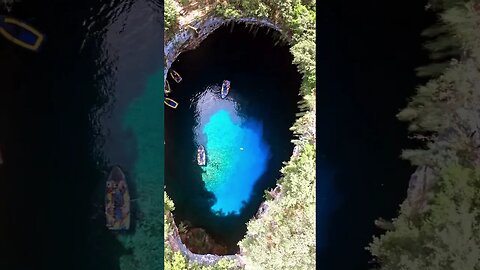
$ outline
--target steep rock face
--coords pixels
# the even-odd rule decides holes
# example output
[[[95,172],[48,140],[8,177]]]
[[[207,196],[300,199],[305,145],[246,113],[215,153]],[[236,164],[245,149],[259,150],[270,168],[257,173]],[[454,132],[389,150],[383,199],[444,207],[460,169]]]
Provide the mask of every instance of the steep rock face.
[[[237,266],[242,266],[243,264],[240,255],[223,255],[223,256],[211,254],[196,254],[189,250],[183,242],[178,230],[178,229],[173,220],[173,215],[169,212],[168,218],[171,222],[173,228],[172,233],[168,236],[168,240],[169,244],[173,250],[181,252],[183,256],[187,258],[189,262],[193,262],[204,265],[213,265],[217,263],[222,259],[226,259],[235,261]]]
[[[184,244],[188,247],[191,252],[198,254],[209,254],[226,255],[227,253],[227,247],[218,243],[209,235],[207,233],[203,228],[190,228],[185,232],[180,234],[181,239]]]
[[[179,55],[183,52],[194,49],[213,32],[224,24],[236,22],[237,23],[244,23],[259,26],[267,27],[281,32],[280,28],[268,20],[264,19],[250,18],[246,18],[228,19],[216,17],[209,17],[192,25],[181,30],[169,41],[165,44],[164,49],[165,62],[164,73],[164,80],[166,80],[167,74],[172,64]]]
[[[409,185],[407,193],[407,202],[411,209],[412,213],[421,213],[427,209],[427,203],[429,199],[429,195],[435,185],[436,179],[432,169],[426,166],[419,166],[410,178]]]

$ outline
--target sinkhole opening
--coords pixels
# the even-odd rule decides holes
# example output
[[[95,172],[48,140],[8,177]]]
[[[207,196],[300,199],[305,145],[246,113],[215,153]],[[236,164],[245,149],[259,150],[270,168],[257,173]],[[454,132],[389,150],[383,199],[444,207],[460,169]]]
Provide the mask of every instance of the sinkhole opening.
[[[273,188],[281,175],[279,171],[292,154],[293,148],[291,127],[295,120],[301,80],[288,46],[280,41],[278,32],[265,28],[250,29],[241,23],[221,27],[208,36],[197,49],[182,53],[171,66],[183,79],[178,83],[168,74],[167,79],[172,90],[168,97],[178,102],[177,109],[166,107],[165,116],[165,179],[166,191],[175,203],[174,220],[180,229],[182,241],[194,253],[224,255],[238,253],[238,243],[246,233],[246,223],[254,217],[264,198],[264,190]],[[205,150],[206,163],[202,166],[198,165],[197,152],[201,144]],[[225,98],[220,97],[223,80],[231,81],[230,91]]]

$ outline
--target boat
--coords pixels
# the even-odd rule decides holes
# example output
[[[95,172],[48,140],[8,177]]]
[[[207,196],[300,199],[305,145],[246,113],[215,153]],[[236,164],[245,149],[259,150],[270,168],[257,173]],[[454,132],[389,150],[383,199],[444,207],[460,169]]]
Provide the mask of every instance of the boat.
[[[177,102],[172,99],[165,97],[164,103],[168,106],[174,109],[176,109],[178,106],[178,102]]]
[[[168,80],[166,80],[165,89],[164,88],[165,95],[168,95],[171,91],[171,90]]]
[[[221,96],[223,100],[228,94],[230,89],[230,81],[226,80],[224,80],[222,85],[221,92]]]
[[[0,148],[0,165],[2,165],[4,161],[3,162],[3,158],[2,153]]]
[[[126,230],[130,229],[130,197],[127,184],[124,173],[122,171],[118,166],[114,166],[106,182],[105,203],[106,225],[108,229],[117,231]]]
[[[206,158],[205,149],[203,145],[200,145],[197,150],[197,159],[198,165],[203,166],[207,165],[206,164]]]
[[[37,30],[25,23],[13,18],[0,15],[0,34],[4,36],[8,40],[21,47],[34,51],[38,50],[42,44],[44,40],[44,35]]]
[[[170,71],[170,75],[172,78],[173,79],[174,79],[176,83],[180,83],[182,81],[182,77],[179,74],[179,73],[172,69]]]

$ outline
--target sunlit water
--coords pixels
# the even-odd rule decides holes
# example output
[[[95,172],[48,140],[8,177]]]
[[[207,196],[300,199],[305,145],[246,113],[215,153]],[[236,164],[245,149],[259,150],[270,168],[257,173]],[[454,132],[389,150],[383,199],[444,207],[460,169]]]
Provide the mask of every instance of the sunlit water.
[[[229,97],[225,99],[220,98],[219,87],[207,87],[194,101],[196,108],[196,120],[198,124],[195,128],[195,140],[197,144],[206,146],[207,164],[203,168],[202,179],[205,183],[206,189],[215,195],[215,204],[210,208],[217,214],[239,214],[242,208],[249,200],[255,183],[265,173],[270,155],[269,148],[262,138],[263,132],[263,125],[255,119],[239,115],[240,105],[236,104],[234,99]]]

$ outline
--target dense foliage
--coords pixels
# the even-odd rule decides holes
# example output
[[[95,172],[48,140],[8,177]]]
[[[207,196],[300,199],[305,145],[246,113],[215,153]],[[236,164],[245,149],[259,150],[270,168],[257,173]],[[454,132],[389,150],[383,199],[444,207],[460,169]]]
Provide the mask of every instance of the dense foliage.
[[[315,195],[314,191],[316,182],[315,175],[315,146],[307,144],[300,157],[292,160],[281,170],[284,176],[278,183],[282,188],[282,198],[277,200],[271,199],[266,202],[268,211],[259,219],[251,220],[248,224],[248,233],[240,243],[241,248],[244,252],[246,265],[246,269],[315,269],[315,252],[316,248],[315,237]]]
[[[472,2],[448,0],[432,2],[432,8],[440,13],[440,23],[426,31],[434,40],[428,42],[427,47],[432,53],[432,60],[445,60],[445,56],[451,58],[439,73],[440,68],[426,68],[419,70],[420,75],[432,76],[431,80],[425,85],[419,87],[417,93],[404,110],[399,113],[399,119],[410,122],[409,129],[415,136],[427,142],[425,149],[408,150],[403,153],[403,157],[409,159],[414,165],[431,168],[432,173],[429,177],[434,180],[435,186],[429,192],[427,206],[423,209],[414,211],[406,200],[401,206],[399,216],[392,221],[390,230],[380,237],[375,237],[369,248],[379,265],[380,269],[411,269],[480,270],[480,104],[480,17],[478,3]]]
[[[297,138],[292,141],[298,150],[299,154],[293,156],[281,171],[283,175],[277,184],[282,192],[274,198],[270,197],[265,203],[266,211],[262,216],[249,222],[247,236],[240,242],[242,259],[246,269],[315,269],[315,187],[316,183],[315,172],[315,116],[316,50],[315,1],[288,0],[284,1],[262,0],[251,0],[215,1],[213,5],[208,1],[199,0],[195,3],[199,9],[206,5],[212,5],[209,13],[204,17],[212,15],[227,18],[254,17],[260,19],[267,19],[279,26],[282,30],[283,39],[290,43],[294,61],[303,77],[300,93],[304,99],[299,103],[300,112],[296,122],[292,128]],[[179,253],[172,251],[166,239],[165,246],[165,269],[232,269],[229,261],[222,261],[214,266],[199,268],[190,262]],[[166,226],[165,236],[169,234],[171,227]],[[171,37],[173,32],[166,32],[165,37]],[[174,209],[165,209],[166,215],[170,212]],[[168,202],[169,208],[174,203]],[[172,25],[167,29],[173,29]],[[166,225],[168,220],[166,216]]]
[[[165,32],[167,32],[173,28],[176,24],[178,20],[178,16],[179,16],[177,9],[175,8],[175,4],[174,0],[165,0],[164,3],[164,26]]]

